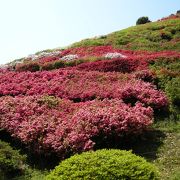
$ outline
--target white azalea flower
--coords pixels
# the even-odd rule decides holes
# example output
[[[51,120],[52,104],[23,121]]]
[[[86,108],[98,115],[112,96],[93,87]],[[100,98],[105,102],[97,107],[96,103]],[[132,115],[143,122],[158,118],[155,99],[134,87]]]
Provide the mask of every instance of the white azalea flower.
[[[120,53],[115,52],[113,53],[107,53],[105,56],[105,58],[109,59],[118,58],[124,58],[128,57]]]
[[[69,55],[64,56],[60,59],[67,61],[70,61],[76,59],[78,59],[78,55],[69,54]]]

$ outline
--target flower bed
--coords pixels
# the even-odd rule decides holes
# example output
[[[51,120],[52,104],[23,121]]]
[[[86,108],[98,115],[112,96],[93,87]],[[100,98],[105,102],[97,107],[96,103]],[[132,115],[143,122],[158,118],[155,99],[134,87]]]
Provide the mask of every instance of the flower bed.
[[[156,52],[153,53],[140,51],[130,51],[115,49],[110,46],[98,46],[96,47],[91,47],[71,48],[63,51],[50,54],[51,53],[46,53],[42,55],[44,56],[35,55],[40,58],[35,61],[31,58],[25,60],[21,63],[17,64],[15,68],[17,72],[18,71],[30,71],[49,70],[73,66],[78,69],[81,70],[81,69],[89,71],[90,70],[105,71],[103,72],[112,71],[116,71],[126,73],[132,72],[132,71],[148,69],[149,61],[155,61],[161,58],[180,58],[180,53],[172,51]]]
[[[114,73],[104,73],[92,71],[91,72],[70,70],[53,70],[55,71],[31,72],[23,72],[19,73],[15,72],[9,72],[0,74],[0,96],[11,95],[11,96],[28,95],[50,95],[62,98],[73,100],[75,102],[79,102],[91,100],[96,99],[106,99],[104,98],[112,99],[116,98],[123,99],[127,102],[129,102],[125,94],[127,94],[130,100],[132,98],[143,103],[147,106],[150,106],[154,108],[163,108],[167,106],[167,99],[164,94],[156,89],[156,87],[149,83],[146,83],[140,80],[137,80],[131,76],[133,75]]]
[[[1,97],[0,106],[0,128],[4,129],[10,133],[13,137],[17,138],[37,152],[43,152],[47,153],[56,152],[62,157],[70,153],[80,152],[92,149],[97,142],[93,138],[98,136],[107,137],[113,136],[120,137],[125,134],[135,134],[140,133],[152,123],[153,110],[149,107],[144,107],[142,103],[137,103],[132,107],[117,99],[111,100],[106,99],[102,101],[98,100],[90,101],[92,102],[77,103],[64,99],[59,99],[52,97],[44,96],[46,97],[38,96],[27,96],[25,97]]]

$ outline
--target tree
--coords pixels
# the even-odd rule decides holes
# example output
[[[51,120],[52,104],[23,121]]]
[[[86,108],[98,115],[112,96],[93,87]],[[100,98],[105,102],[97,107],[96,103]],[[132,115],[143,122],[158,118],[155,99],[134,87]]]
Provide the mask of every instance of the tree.
[[[144,16],[137,19],[139,20],[136,21],[136,25],[143,24],[145,24],[151,22],[148,17]]]

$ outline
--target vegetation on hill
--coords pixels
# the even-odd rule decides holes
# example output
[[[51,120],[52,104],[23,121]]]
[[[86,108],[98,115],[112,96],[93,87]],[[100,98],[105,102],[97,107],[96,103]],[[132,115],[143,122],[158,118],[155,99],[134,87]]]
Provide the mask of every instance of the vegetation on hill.
[[[123,30],[117,31],[107,35],[101,36],[98,38],[86,39],[79,42],[73,44],[72,47],[91,46],[108,45],[112,45],[117,48],[123,49],[134,50],[160,51],[165,50],[174,50],[179,51],[180,47],[180,17],[176,17],[178,18],[171,18],[166,20],[162,20],[158,21],[131,27]]]
[[[49,169],[45,162],[54,168],[61,160],[63,165],[66,161],[62,160],[74,154],[85,151],[109,148],[132,150],[136,154],[140,155],[158,167],[163,180],[179,178],[179,159],[180,145],[179,141],[180,125],[180,22],[179,13],[160,20],[159,21],[136,26],[112,33],[106,36],[84,40],[76,43],[66,49],[46,50],[24,58],[14,61],[6,66],[0,68],[0,139],[10,142],[12,146],[28,154],[26,163],[25,157],[5,143],[0,141],[0,172],[5,179],[11,171],[17,172],[13,179],[44,179],[46,172],[45,167]],[[116,156],[112,151],[112,159]],[[34,171],[34,167],[41,169]],[[40,159],[41,166],[37,165]],[[61,166],[55,169],[61,170]]]

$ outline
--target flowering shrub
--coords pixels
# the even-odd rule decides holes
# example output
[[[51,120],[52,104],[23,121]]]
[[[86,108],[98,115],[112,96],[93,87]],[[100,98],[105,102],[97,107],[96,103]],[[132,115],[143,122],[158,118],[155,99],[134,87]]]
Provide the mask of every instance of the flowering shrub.
[[[0,65],[0,70],[6,70],[10,67],[7,65],[2,65],[4,64]]]
[[[79,70],[94,71],[111,72],[116,71],[114,72],[129,73],[135,71],[138,67],[140,63],[139,62],[138,60],[136,61],[132,59],[113,59],[111,60],[103,60],[92,62],[83,63],[75,67],[75,69]]]
[[[155,74],[152,72],[148,70],[144,70],[140,71],[136,71],[133,76],[134,78],[142,80],[146,82],[153,82],[153,81],[155,78]]]
[[[117,138],[123,134],[132,134],[140,133],[152,123],[153,110],[149,107],[144,107],[142,103],[137,103],[132,107],[117,99],[111,100],[106,99],[102,101],[96,100],[90,102],[80,103],[74,103],[68,100],[49,97],[34,96],[18,97],[12,98],[14,97],[1,97],[0,106],[0,128],[4,129],[10,133],[13,136],[19,139],[23,142],[28,145],[36,151],[45,151],[47,154],[49,150],[57,152],[61,157],[67,153],[72,152],[70,153],[85,151],[93,148],[96,143],[92,138],[100,135],[107,136],[115,135]]]
[[[78,59],[78,55],[69,54],[69,55],[64,56],[60,59],[66,61],[71,61],[75,59]]]
[[[74,48],[70,48],[61,52],[63,53],[60,55],[64,56],[70,54],[76,54],[80,57],[92,57],[90,56],[96,57],[103,56],[104,58],[104,55],[111,52],[112,53],[119,53],[131,55],[135,52],[131,51],[123,50],[114,48],[111,46],[91,46],[89,47],[82,47]]]
[[[150,105],[154,108],[163,108],[167,106],[167,100],[165,96],[162,92],[157,90],[152,84],[148,83],[138,80],[136,80],[129,75],[116,73],[110,73],[92,72],[69,70],[56,70],[54,71],[47,71],[31,73],[32,72],[19,72],[21,73],[13,72],[9,72],[0,74],[0,96],[9,95],[13,96],[22,95],[50,95],[62,98],[73,100],[75,102],[85,101],[92,100],[97,98],[102,99],[108,98],[111,99],[116,98],[120,99],[124,99],[128,96],[132,95],[136,97],[138,101],[143,103],[148,106]]]
[[[53,57],[57,56],[61,54],[61,51],[53,51],[51,52],[43,52],[36,54],[32,54],[25,58],[26,59],[33,60],[31,61],[42,59],[40,58],[49,57]]]
[[[162,18],[157,21],[164,21],[174,19],[179,19],[180,17],[178,13],[175,15],[173,14],[167,17]]]
[[[118,58],[124,58],[128,57],[120,53],[114,52],[116,53],[107,53],[105,56],[105,58],[109,59]]]
[[[155,53],[135,52],[114,49],[110,46],[101,46],[97,47],[77,48],[68,49],[56,54],[45,56],[48,54],[40,55],[38,61],[29,61],[16,65],[16,71],[4,70],[0,70],[0,128],[4,129],[37,152],[57,152],[61,158],[67,154],[85,151],[93,149],[95,145],[100,143],[101,137],[114,137],[118,138],[125,134],[134,134],[143,132],[153,121],[153,112],[166,109],[168,105],[168,101],[164,93],[160,91],[152,84],[155,75],[149,69],[149,64],[160,67],[163,59],[163,67],[170,69],[178,69],[178,62],[180,54],[173,52],[159,52]],[[165,62],[163,57],[167,57]],[[105,53],[108,56],[104,57]]]
[[[81,70],[86,70],[88,71],[93,70],[106,72],[109,71],[114,71],[126,73],[142,70],[147,70],[150,62],[155,61],[161,58],[168,58],[166,59],[175,58],[180,58],[180,54],[176,52],[170,51],[160,52],[154,53],[142,52],[124,51],[126,50],[115,49],[110,46],[99,46],[95,47],[89,47],[75,48],[67,49],[57,53],[53,54],[50,56],[44,56],[50,54],[48,53],[43,54],[37,61],[31,61],[27,60],[21,61],[20,60],[21,64],[16,64],[16,71],[33,71],[35,70],[31,67],[38,66],[40,67],[34,69],[39,70],[49,70],[67,67],[72,66],[76,69]],[[106,59],[110,59],[109,61]]]

